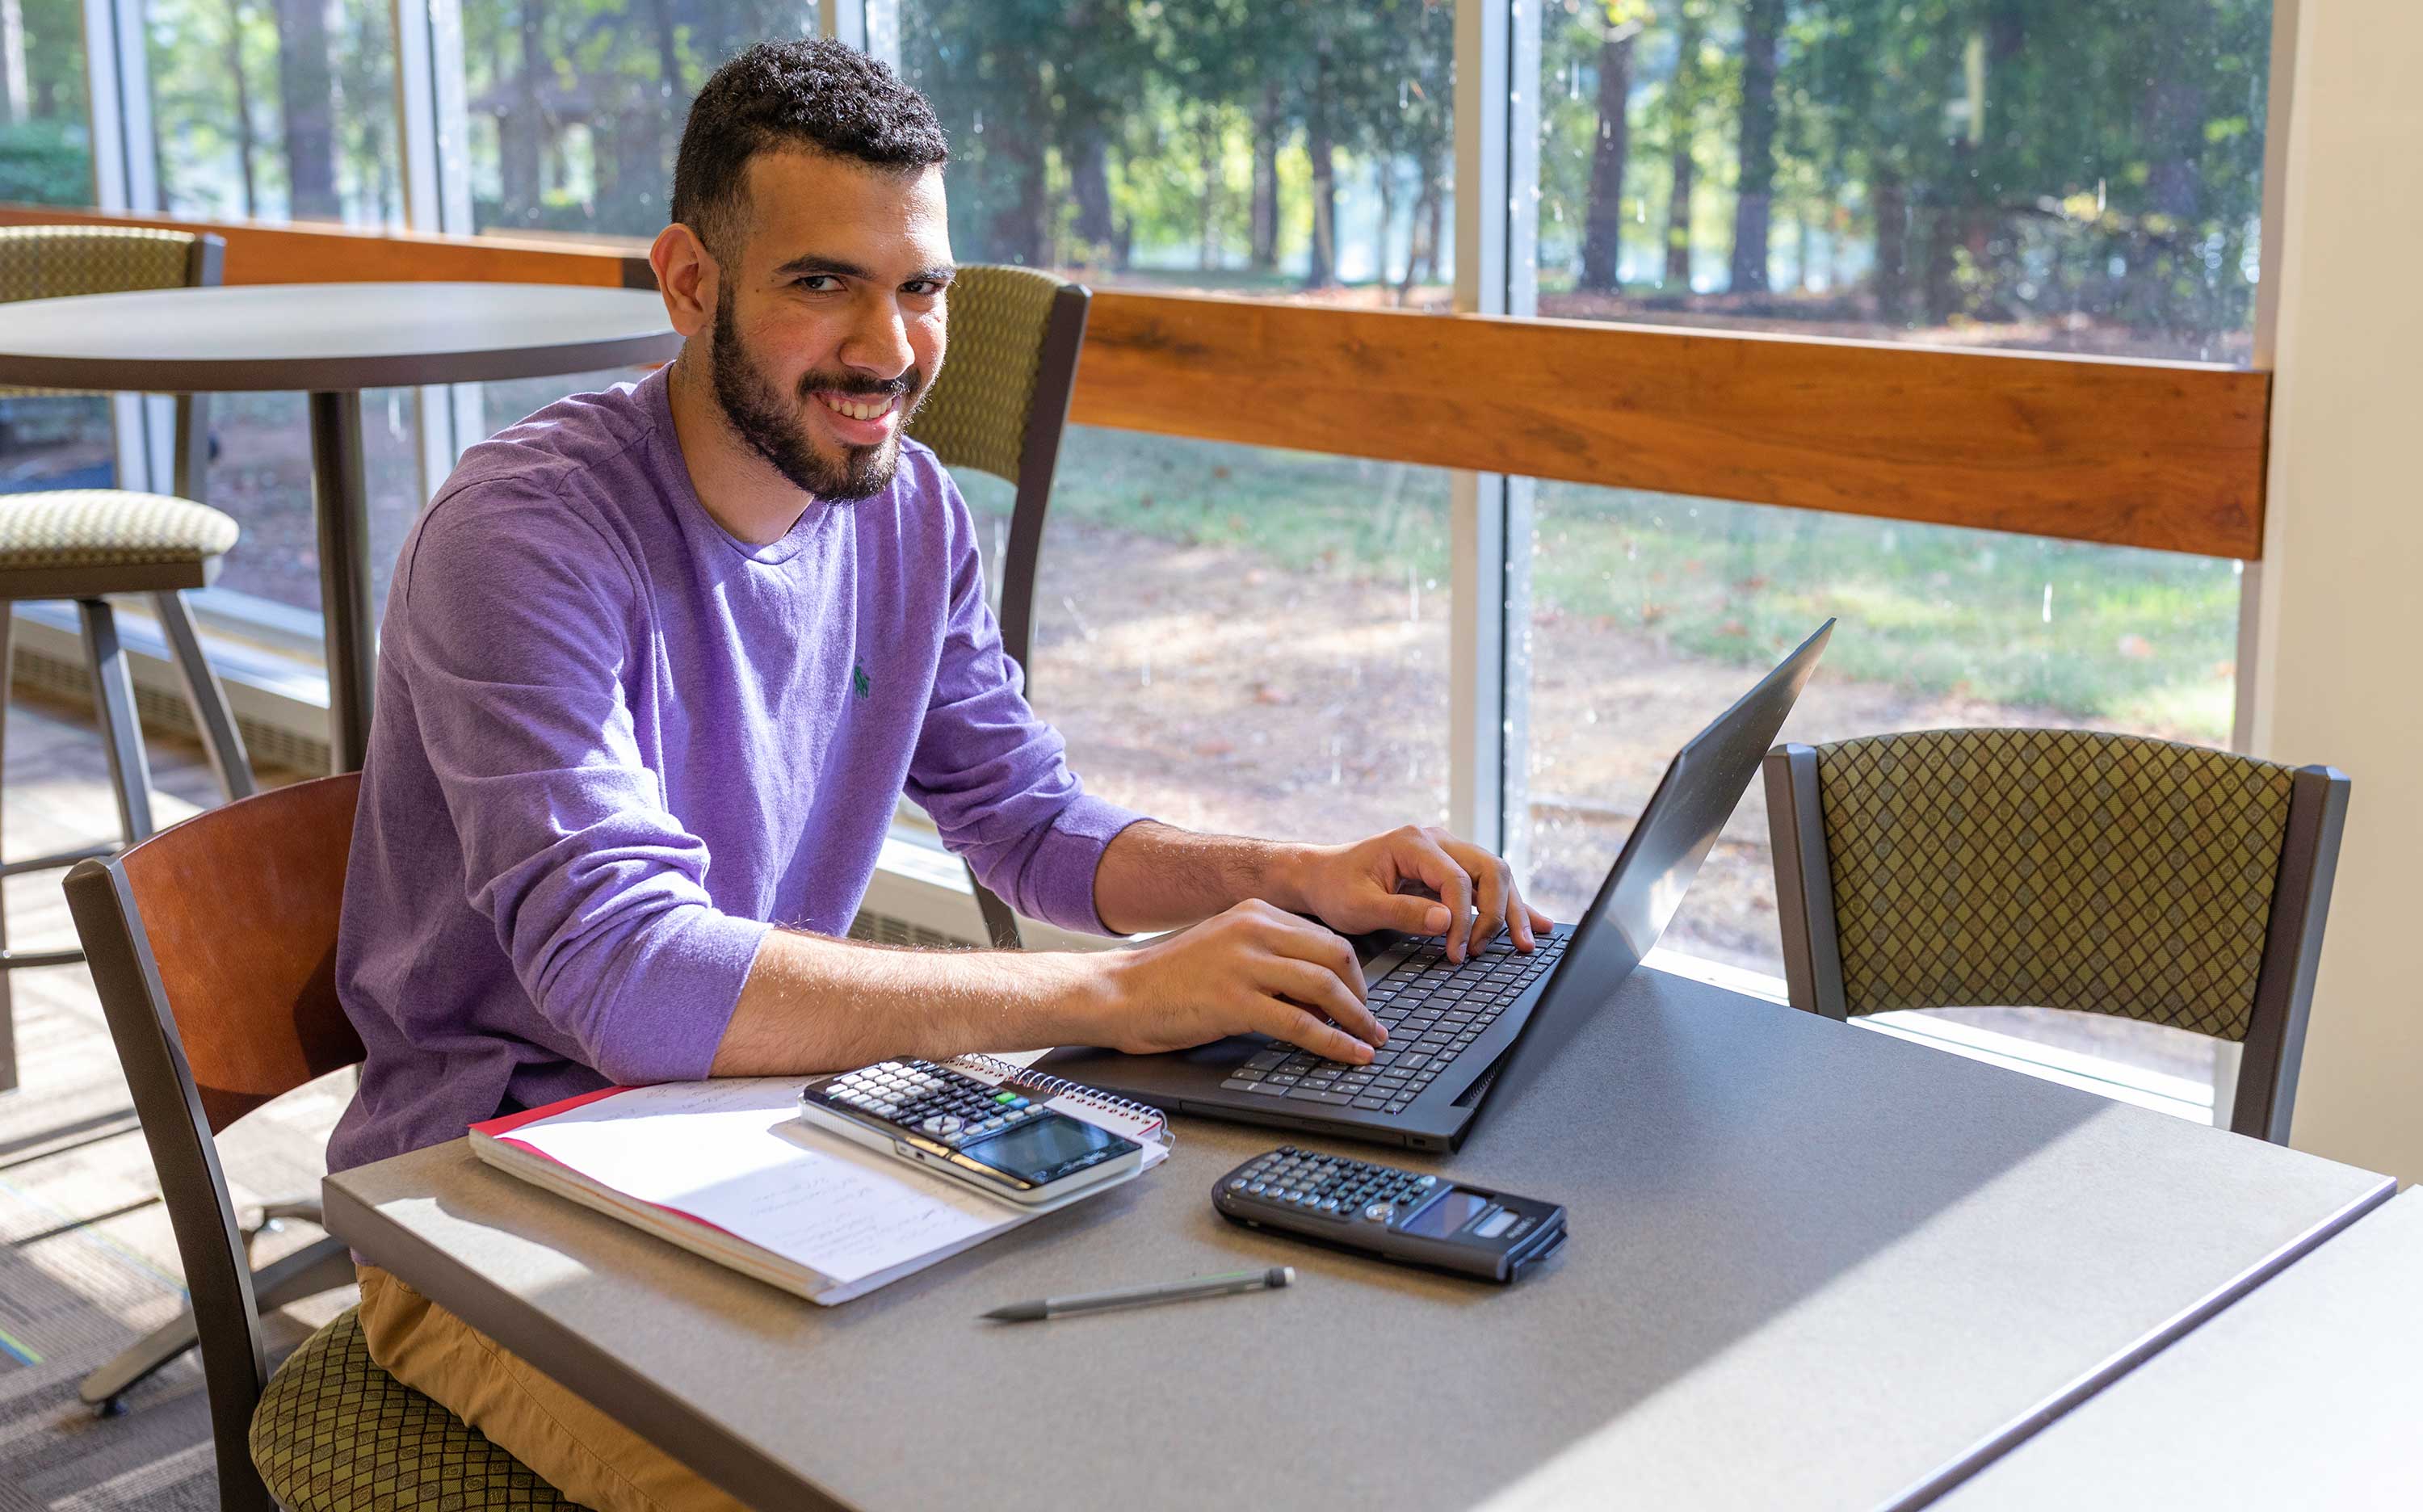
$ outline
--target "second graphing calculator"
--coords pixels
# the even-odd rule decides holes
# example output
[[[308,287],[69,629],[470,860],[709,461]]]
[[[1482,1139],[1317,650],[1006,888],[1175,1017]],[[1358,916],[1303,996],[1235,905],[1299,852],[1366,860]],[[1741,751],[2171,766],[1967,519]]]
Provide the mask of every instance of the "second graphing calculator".
[[[808,1084],[800,1092],[802,1121],[963,1182],[1000,1198],[1027,1206],[1047,1206],[1136,1173],[1142,1167],[1143,1146],[1110,1131],[1034,1102],[1015,1090],[988,1084],[955,1069],[924,1060],[888,1061]]]
[[[1563,1207],[1425,1173],[1284,1145],[1228,1172],[1213,1188],[1214,1209],[1231,1220],[1378,1258],[1502,1283],[1512,1281],[1562,1246],[1567,1234]]]

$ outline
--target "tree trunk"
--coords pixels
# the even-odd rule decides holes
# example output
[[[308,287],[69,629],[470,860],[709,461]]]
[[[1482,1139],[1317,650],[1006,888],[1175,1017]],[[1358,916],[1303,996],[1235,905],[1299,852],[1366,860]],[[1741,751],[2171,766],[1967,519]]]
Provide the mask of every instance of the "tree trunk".
[[[1313,210],[1312,245],[1305,288],[1316,290],[1332,286],[1336,283],[1336,178],[1335,147],[1323,91],[1326,86],[1325,64],[1317,71],[1314,99],[1307,124],[1307,143],[1311,163]]]
[[[1702,43],[1702,18],[1686,3],[1679,24],[1677,63],[1669,92],[1669,136],[1671,185],[1668,213],[1664,283],[1687,294],[1691,288],[1691,208],[1696,166],[1693,153],[1699,88],[1697,56]]]
[[[672,174],[685,112],[680,103],[692,96],[681,64],[673,0],[654,0],[653,16],[660,84],[654,103],[654,120],[647,123],[649,157],[657,163],[662,189],[656,191],[669,198]],[[626,159],[639,157],[635,151],[626,148]],[[636,181],[630,186],[634,192],[645,192]]]
[[[17,125],[29,118],[31,107],[26,42],[22,0],[0,0],[0,123]]]
[[[1430,211],[1437,194],[1436,176],[1426,162],[1421,183],[1408,217],[1408,251],[1403,273],[1396,288],[1394,303],[1401,308],[1409,302],[1411,292],[1425,263],[1435,264],[1435,248],[1431,240]]]
[[[1441,258],[1445,234],[1444,213],[1448,167],[1443,162],[1433,174],[1427,221],[1427,266],[1429,279],[1434,282],[1444,281],[1446,275],[1442,272]]]
[[[1875,174],[1874,192],[1876,252],[1874,280],[1879,321],[1897,326],[1903,318],[1907,295],[1906,247],[1908,231],[1908,211],[1906,189],[1897,172],[1881,168]]]
[[[1107,173],[1107,149],[1099,121],[1087,120],[1077,124],[1067,151],[1076,214],[1074,232],[1081,245],[1078,261],[1085,263],[1111,262],[1116,235]]]
[[[1050,263],[1050,228],[1045,136],[1050,114],[1037,57],[1024,49],[1005,49],[1005,58],[1020,72],[1016,82],[1018,118],[986,138],[1005,160],[1013,195],[992,230],[993,253],[1006,262],[1040,268]]]
[[[1623,194],[1629,155],[1628,101],[1633,53],[1639,27],[1630,24],[1610,28],[1600,44],[1597,100],[1598,129],[1593,151],[1579,287],[1591,291],[1615,291],[1621,287],[1621,242],[1623,220]]]
[[[333,81],[325,0],[277,0],[279,44],[279,82],[284,150],[288,164],[290,191],[289,215],[295,220],[339,220],[342,215],[336,189]]]
[[[1949,321],[1958,306],[1956,279],[1957,258],[1968,221],[1967,207],[1935,201],[1928,205],[1924,295],[1926,323],[1940,326]],[[1968,155],[1956,150],[1955,163],[1963,162]]]
[[[1219,217],[1221,196],[1221,143],[1216,116],[1207,110],[1197,128],[1200,166],[1204,183],[1198,267],[1205,271],[1217,270],[1220,261]]]
[[[1778,105],[1776,86],[1779,43],[1785,0],[1745,0],[1739,143],[1739,176],[1729,283],[1732,292],[1768,292],[1767,270]]]
[[[1252,120],[1252,169],[1249,244],[1249,266],[1256,272],[1271,272],[1276,265],[1278,212],[1276,159],[1284,125],[1277,86],[1266,86]]]
[[[1380,153],[1375,164],[1378,204],[1378,223],[1373,245],[1373,279],[1376,285],[1383,288],[1388,286],[1388,256],[1396,197],[1393,172],[1394,163],[1386,153]]]
[[[254,158],[257,150],[247,72],[243,61],[241,8],[233,0],[227,5],[227,61],[233,86],[236,144],[239,159],[243,215],[249,220],[258,215],[258,189]],[[0,0],[0,4],[10,4],[14,0]]]
[[[519,56],[514,82],[513,103],[499,119],[501,207],[508,219],[524,224],[537,223],[542,200],[543,122],[539,90],[540,71],[543,66],[542,16],[539,0],[521,0],[519,18]]]

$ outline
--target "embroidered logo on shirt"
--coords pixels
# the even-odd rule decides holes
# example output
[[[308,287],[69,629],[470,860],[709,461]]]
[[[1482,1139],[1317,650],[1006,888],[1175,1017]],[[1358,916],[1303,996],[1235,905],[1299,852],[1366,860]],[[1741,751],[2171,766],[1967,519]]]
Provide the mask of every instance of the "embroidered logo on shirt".
[[[862,665],[854,661],[852,675],[852,685],[855,694],[863,699],[870,695],[871,683]]]

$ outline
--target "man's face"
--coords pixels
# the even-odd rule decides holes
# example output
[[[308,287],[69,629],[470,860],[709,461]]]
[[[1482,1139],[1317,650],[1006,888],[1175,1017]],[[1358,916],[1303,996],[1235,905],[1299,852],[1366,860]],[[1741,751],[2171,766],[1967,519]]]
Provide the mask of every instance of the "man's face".
[[[714,392],[734,432],[795,485],[820,499],[866,498],[888,485],[896,468],[901,430],[940,371],[945,349],[945,287],[952,274],[941,168],[906,173],[803,150],[760,152],[748,163],[748,213],[721,265],[710,353]]]

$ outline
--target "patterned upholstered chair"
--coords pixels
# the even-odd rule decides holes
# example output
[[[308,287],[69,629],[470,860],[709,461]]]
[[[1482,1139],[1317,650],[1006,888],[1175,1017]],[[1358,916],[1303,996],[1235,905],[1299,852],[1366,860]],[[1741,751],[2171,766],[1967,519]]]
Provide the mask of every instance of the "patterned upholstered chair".
[[[352,1308],[311,1336],[271,1375],[258,1307],[292,1279],[251,1269],[214,1143],[215,1133],[280,1094],[361,1058],[362,1048],[338,1000],[333,977],[338,921],[360,778],[349,773],[279,789],[209,811],[107,860],[85,860],[68,875],[67,894],[166,1198],[198,1322],[225,1512],[382,1512],[562,1508],[572,1505],[505,1451],[374,1364]],[[302,1264],[353,1273],[339,1246]]]
[[[948,466],[983,471],[1014,484],[1017,491],[1007,543],[997,568],[1000,581],[999,617],[1006,654],[1027,673],[1035,619],[1035,586],[1046,513],[1090,301],[1086,288],[1042,272],[1012,266],[972,264],[958,268],[948,295],[949,341],[944,367],[907,431]],[[1014,912],[974,879],[969,876],[993,943],[1006,948],[1021,945]]]
[[[17,600],[69,599],[76,604],[125,845],[152,834],[149,776],[132,688],[107,595],[149,594],[182,675],[189,704],[219,783],[231,799],[253,792],[252,775],[226,693],[207,661],[180,590],[207,586],[240,533],[234,519],[194,501],[201,483],[208,441],[198,398],[177,399],[176,492],[180,497],[108,488],[0,494],[0,696],[4,698],[10,658],[11,606]],[[223,243],[214,236],[139,229],[72,227],[0,228],[0,301],[217,283]],[[12,951],[6,948],[5,918],[0,918],[0,1090],[17,1083],[8,973],[18,967],[74,963],[76,950]],[[116,848],[103,846],[9,863],[0,874],[47,869]]]
[[[1816,747],[1788,743],[1769,753],[1765,766],[1790,1001],[1837,1019],[1893,1010],[1969,1006],[2028,1006],[2106,1013],[2193,1030],[2243,1046],[2231,1122],[2234,1131],[2285,1144],[2350,787],[2345,774],[2144,738],[2066,730],[1964,729],[1865,738]]]

